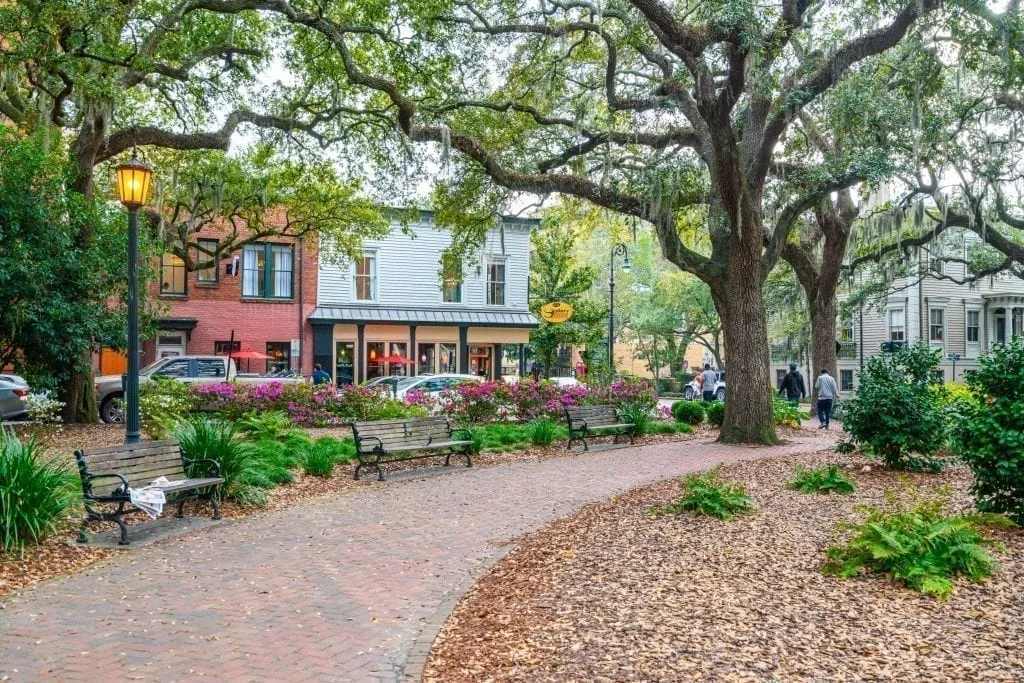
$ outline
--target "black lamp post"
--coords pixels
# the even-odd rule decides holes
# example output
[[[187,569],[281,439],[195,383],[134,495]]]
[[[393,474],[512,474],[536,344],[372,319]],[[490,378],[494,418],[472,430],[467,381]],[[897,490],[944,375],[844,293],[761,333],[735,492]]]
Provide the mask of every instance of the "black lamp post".
[[[609,371],[613,375],[615,370],[613,353],[614,345],[614,321],[615,259],[616,255],[623,256],[622,270],[628,273],[631,269],[627,248],[624,243],[616,243],[611,247],[610,262],[610,306],[609,313],[608,346],[607,350],[608,354]]]
[[[116,170],[118,195],[121,202],[128,210],[128,311],[127,372],[125,378],[126,413],[125,417],[126,427],[125,444],[137,444],[140,438],[139,387],[139,356],[140,350],[138,312],[138,226],[137,217],[138,209],[146,202],[153,171],[133,153],[132,160],[117,166]]]

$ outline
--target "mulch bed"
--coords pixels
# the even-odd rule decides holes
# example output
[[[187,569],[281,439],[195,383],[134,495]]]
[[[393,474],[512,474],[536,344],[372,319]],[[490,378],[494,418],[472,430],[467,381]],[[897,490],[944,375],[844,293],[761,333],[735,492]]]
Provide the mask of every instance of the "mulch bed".
[[[73,543],[83,511],[76,507],[58,531],[40,545],[28,548],[22,556],[0,557],[0,596],[42,580],[72,573],[110,556],[118,550],[77,545]],[[355,463],[341,463],[329,478],[314,477],[295,470],[295,481],[268,491],[268,505],[262,508],[242,505],[229,500],[221,503],[221,514],[227,518],[236,518],[286,509],[318,497],[381,484],[364,472],[362,481],[352,480]],[[71,425],[39,431],[28,425],[17,429],[19,438],[26,438],[35,432],[52,454],[67,458],[70,466],[74,467],[73,452],[78,449],[122,444],[124,437],[124,426],[94,424],[90,425]],[[549,447],[502,453],[490,452],[473,455],[474,467],[506,465],[516,462],[534,462],[568,455],[563,441]],[[712,437],[716,432],[705,426],[690,434],[654,435],[638,439],[638,445]],[[427,459],[384,465],[385,473],[428,467],[440,461]],[[313,438],[332,436],[339,439],[352,435],[348,427],[307,430]],[[185,509],[185,515],[209,516],[209,506],[205,503],[187,503]],[[129,526],[148,520],[144,513],[137,512],[125,517]],[[112,529],[112,524],[92,523],[88,526],[94,531]],[[605,443],[610,438],[592,439],[593,444]],[[464,464],[458,459],[452,459],[456,466]]]
[[[760,510],[730,522],[690,515],[651,515],[651,509],[679,499],[679,480],[662,482],[586,508],[526,538],[467,594],[446,622],[427,664],[425,681],[882,680],[1024,680],[1024,530],[993,533],[1006,547],[995,552],[1002,569],[984,585],[961,581],[947,603],[874,577],[842,579],[822,576],[823,549],[835,538],[835,522],[853,517],[856,503],[883,505],[885,489],[902,489],[901,476],[843,455],[817,454],[743,463],[722,469],[724,479],[743,481]],[[852,496],[805,495],[785,488],[795,464],[842,463],[859,488]],[[953,508],[968,509],[969,472],[959,467],[938,475],[914,475],[905,478],[928,492],[950,484]]]

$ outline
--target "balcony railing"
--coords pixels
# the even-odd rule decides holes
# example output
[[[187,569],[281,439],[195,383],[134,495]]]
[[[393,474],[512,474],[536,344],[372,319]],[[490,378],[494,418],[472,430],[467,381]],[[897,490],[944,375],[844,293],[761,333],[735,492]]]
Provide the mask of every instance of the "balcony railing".
[[[857,359],[857,346],[856,342],[839,342],[837,349],[837,359]]]
[[[799,361],[803,354],[800,348],[791,347],[783,345],[770,345],[770,352],[772,362]]]

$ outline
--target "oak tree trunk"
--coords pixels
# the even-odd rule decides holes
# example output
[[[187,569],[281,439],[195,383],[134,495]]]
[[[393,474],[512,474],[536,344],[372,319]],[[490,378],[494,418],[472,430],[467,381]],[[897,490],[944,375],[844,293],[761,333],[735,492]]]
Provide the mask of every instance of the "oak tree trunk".
[[[827,369],[833,375],[837,375],[836,323],[838,311],[838,305],[834,290],[830,297],[819,290],[818,295],[810,302],[811,336],[811,350],[812,384],[822,369]]]

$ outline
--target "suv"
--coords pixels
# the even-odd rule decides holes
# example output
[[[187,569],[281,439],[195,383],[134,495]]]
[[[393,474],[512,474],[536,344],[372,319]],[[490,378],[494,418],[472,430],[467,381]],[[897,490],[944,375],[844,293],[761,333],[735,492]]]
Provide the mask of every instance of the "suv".
[[[694,377],[696,378],[686,385],[683,390],[683,396],[685,400],[698,400],[702,398],[702,391],[700,385],[699,377]],[[726,374],[724,370],[718,372],[718,378],[715,385],[714,392],[715,399],[721,401],[725,401],[726,391]]]

